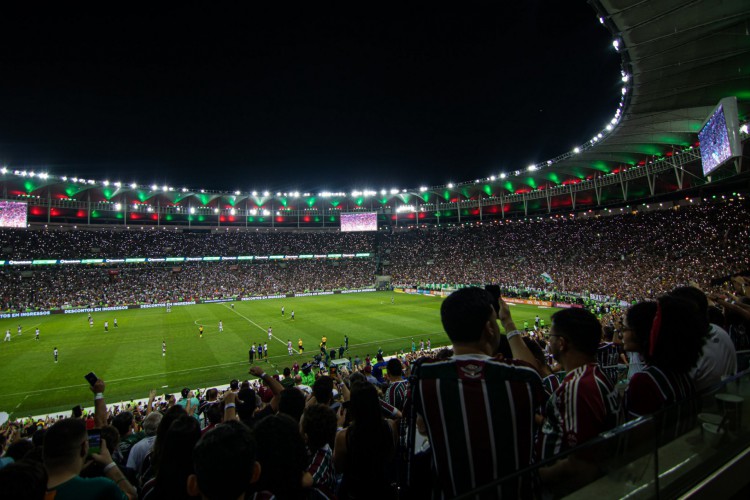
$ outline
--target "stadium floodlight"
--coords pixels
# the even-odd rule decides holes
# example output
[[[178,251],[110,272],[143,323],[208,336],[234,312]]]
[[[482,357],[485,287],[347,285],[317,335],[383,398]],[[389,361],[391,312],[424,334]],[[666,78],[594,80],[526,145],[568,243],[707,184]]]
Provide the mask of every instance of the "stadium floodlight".
[[[387,193],[388,192],[384,189],[381,189],[380,194],[382,195],[386,195]]]
[[[0,174],[1,172],[3,175],[7,174],[8,171],[6,167],[2,167],[0,170]],[[65,178],[62,179],[65,180]]]
[[[33,178],[34,177],[36,176],[36,173],[33,171],[32,170],[29,174],[29,176]]]
[[[257,197],[257,191],[253,191],[252,190],[251,195],[255,197],[256,195]]]
[[[613,128],[614,127],[610,124],[607,124],[606,127],[605,127],[607,131],[611,131]]]
[[[491,175],[489,179],[491,180],[489,181],[495,181],[496,179],[497,178],[493,175]]]
[[[447,187],[450,189],[452,189],[454,186],[455,185],[451,182],[447,184]]]
[[[613,40],[612,44],[615,50],[619,52],[620,48],[620,40],[616,38],[616,39]]]
[[[237,190],[233,193],[237,196],[241,195],[241,191]]]
[[[189,213],[192,214],[196,213],[195,212],[195,208],[194,207],[190,207],[189,209]]]
[[[103,185],[106,187],[109,186],[110,182],[108,180],[104,180],[106,181],[103,181]]]
[[[281,192],[277,192],[276,195],[277,197],[281,197],[282,196]]]
[[[250,212],[250,214],[254,216],[257,215],[258,211],[255,209],[251,209]]]
[[[130,184],[130,188],[132,189],[136,189],[137,188],[137,184],[134,182]]]
[[[505,179],[506,177],[506,173],[500,173],[500,179]]]
[[[264,209],[262,213],[265,217],[266,216],[270,215],[270,211],[265,209]]]
[[[188,191],[188,189],[184,187],[180,190],[184,193]]]
[[[169,191],[169,187],[167,185],[163,185],[165,186],[162,186],[162,190],[165,192]]]
[[[574,153],[576,154],[580,153],[580,149],[579,147],[575,147],[573,150]]]
[[[44,180],[47,180],[49,176],[48,173],[42,173],[38,175],[40,176],[39,177]]]
[[[218,208],[214,208],[214,213],[219,213],[219,209]]]
[[[136,210],[138,209],[139,205],[134,203],[133,205],[133,209]]]
[[[264,197],[270,196],[268,195],[270,194],[269,191],[264,191],[263,194]]]
[[[537,169],[536,165],[529,165],[527,168],[528,171],[536,171]]]
[[[428,188],[424,186],[420,187],[419,190],[420,192],[424,192],[428,190]]]
[[[230,209],[230,213],[233,217],[234,216],[236,212],[237,211],[233,208]]]
[[[629,81],[629,76],[626,72],[622,72],[622,81],[625,82],[625,83]]]
[[[153,191],[157,191],[158,190],[158,186],[154,184],[151,186],[151,190]]]
[[[78,182],[78,178],[74,177],[72,179],[71,177],[71,181],[74,183],[77,183]]]
[[[627,87],[623,86],[621,91],[623,95],[627,93]]]
[[[597,136],[597,138],[601,139],[603,137],[602,133],[598,133]]]
[[[605,18],[600,16],[598,19],[600,23],[600,24],[604,25],[605,23]]]
[[[393,195],[398,194],[399,190],[398,188],[393,188],[390,190],[390,194]]]
[[[153,212],[153,210],[152,206],[149,205],[147,208],[148,213],[149,212]]]

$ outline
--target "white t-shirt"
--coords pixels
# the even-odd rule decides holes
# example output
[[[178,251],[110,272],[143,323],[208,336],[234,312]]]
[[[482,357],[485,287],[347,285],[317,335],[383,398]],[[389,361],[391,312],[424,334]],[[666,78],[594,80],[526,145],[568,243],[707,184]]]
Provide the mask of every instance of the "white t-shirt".
[[[736,350],[728,333],[720,327],[714,324],[710,324],[710,330],[699,359],[696,365],[690,372],[695,384],[697,393],[701,393],[720,383],[723,377],[736,374],[737,366]]]

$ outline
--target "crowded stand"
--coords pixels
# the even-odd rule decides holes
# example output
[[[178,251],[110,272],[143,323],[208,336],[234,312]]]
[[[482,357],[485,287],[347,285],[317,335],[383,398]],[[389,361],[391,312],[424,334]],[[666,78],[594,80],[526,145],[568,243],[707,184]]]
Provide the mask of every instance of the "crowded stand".
[[[48,267],[25,276],[20,268],[0,271],[6,309],[68,307],[88,303],[119,304],[369,286],[378,274],[391,276],[393,286],[452,284],[455,289],[440,305],[440,319],[452,347],[438,350],[412,344],[412,352],[351,358],[350,364],[331,369],[326,356],[300,360],[274,376],[252,362],[246,380],[231,380],[226,387],[184,388],[179,396],[150,393],[144,401],[106,404],[106,381],[96,380],[91,387],[93,410],[74,408],[71,416],[18,420],[2,426],[0,491],[32,498],[289,498],[453,498],[483,487],[475,498],[555,498],[568,495],[608,475],[604,458],[620,452],[608,447],[580,449],[623,423],[652,418],[662,444],[689,434],[725,380],[738,373],[737,352],[750,324],[750,280],[739,275],[750,271],[749,214],[741,203],[725,203],[599,218],[529,220],[340,238],[333,233],[318,233],[307,242],[321,251],[372,252],[375,257],[239,264],[189,263],[175,267],[147,265]],[[4,231],[0,237],[13,256],[60,257],[48,248],[79,258],[104,241],[93,231]],[[500,288],[572,293],[586,298],[585,307],[565,307],[553,313],[550,325],[518,325]],[[213,249],[196,239],[191,255],[217,254],[216,244],[234,255],[238,248],[256,255],[316,251],[294,242],[296,234],[239,234],[215,236]],[[170,251],[149,240],[147,250],[161,256],[191,246],[192,236],[172,232],[161,241]],[[146,255],[136,240],[162,232],[107,232],[125,240],[117,255]],[[99,447],[92,450],[90,435],[100,436]],[[609,300],[590,302],[592,294]],[[465,286],[493,283],[498,287]]]
[[[397,231],[390,233],[223,232],[203,234],[153,230],[82,230],[78,231],[0,230],[0,249],[6,259],[117,257],[146,257],[229,255],[276,255],[367,253],[373,256],[362,262],[309,260],[229,265],[222,263],[189,263],[178,266],[84,266],[83,270],[55,265],[23,276],[23,268],[0,270],[4,293],[2,309],[73,307],[92,304],[154,303],[183,298],[211,298],[353,288],[373,285],[376,273],[389,276],[394,287],[415,287],[430,284],[464,284],[499,283],[505,290],[516,289],[601,297],[631,303],[660,295],[678,285],[693,282],[708,291],[735,274],[750,269],[750,253],[745,243],[750,237],[750,215],[742,202],[726,202],[592,218],[553,218],[518,220],[457,227]],[[54,297],[44,292],[45,288],[57,290]],[[70,296],[59,296],[59,290],[70,290]]]

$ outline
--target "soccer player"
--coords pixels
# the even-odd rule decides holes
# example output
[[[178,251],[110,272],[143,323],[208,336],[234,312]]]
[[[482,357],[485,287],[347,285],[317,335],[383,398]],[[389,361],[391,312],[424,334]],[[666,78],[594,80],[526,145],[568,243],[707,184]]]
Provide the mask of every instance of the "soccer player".
[[[108,332],[109,321],[108,323],[108,321],[104,321],[104,331],[107,332]]]
[[[218,323],[218,328],[219,332],[223,332],[223,323],[220,319]]]
[[[7,342],[11,341],[11,336],[10,329],[7,329],[6,332],[5,336],[4,341],[8,341]]]
[[[59,362],[58,361],[58,350],[55,346],[53,349],[53,354],[55,363]]]
[[[166,344],[164,340],[163,339],[162,346],[162,356],[165,357],[166,355]]]
[[[257,350],[258,360],[260,361],[262,358],[263,360],[263,353],[264,349],[263,344],[258,343]]]
[[[425,348],[425,343],[423,339],[420,339],[420,352],[424,352]]]
[[[295,318],[295,313],[293,309],[291,312],[290,318],[291,316],[291,320],[294,320]]]
[[[395,302],[395,297],[392,296],[391,299],[391,304],[394,304]]]
[[[535,318],[535,329],[539,327],[540,325],[540,319],[539,315],[536,315]]]
[[[327,337],[323,336],[321,340],[322,342],[322,346],[325,347],[326,347],[327,341]]]
[[[93,323],[94,323],[93,319],[89,314],[89,318],[88,319],[90,328],[93,328]]]
[[[113,324],[114,328],[118,328],[118,323],[117,318],[114,318],[113,320]]]
[[[268,342],[264,343],[264,357],[266,360],[267,362],[268,354]]]
[[[345,335],[344,340],[345,350],[348,351],[349,349],[349,340],[348,335]]]
[[[430,353],[431,351],[431,341],[429,337],[427,340],[427,349]]]
[[[524,332],[525,331],[527,332],[529,328],[529,322],[525,320],[523,323],[524,328]]]
[[[411,352],[414,353],[416,352],[416,344],[414,340],[412,338],[411,347]]]
[[[298,351],[300,355],[304,353],[304,349],[303,342],[301,338],[299,338],[298,343]]]
[[[250,363],[253,363],[254,361],[256,350],[256,345],[257,344],[253,343],[249,351],[249,359]]]
[[[230,306],[233,311],[235,306],[235,305],[234,303],[230,303]]]
[[[272,328],[270,325],[267,331],[268,333],[268,338],[269,340],[272,339]]]
[[[203,336],[203,334],[204,329],[203,325],[199,325],[199,333],[201,340]]]
[[[40,331],[38,327],[36,327],[35,332],[35,340],[38,341],[39,339]]]
[[[281,306],[281,316],[283,317],[285,313],[285,307],[283,306]]]
[[[289,339],[288,338],[287,346],[288,350],[288,354],[291,356],[293,353],[292,341]]]
[[[19,323],[17,330],[17,333],[19,336],[22,335],[22,327]]]

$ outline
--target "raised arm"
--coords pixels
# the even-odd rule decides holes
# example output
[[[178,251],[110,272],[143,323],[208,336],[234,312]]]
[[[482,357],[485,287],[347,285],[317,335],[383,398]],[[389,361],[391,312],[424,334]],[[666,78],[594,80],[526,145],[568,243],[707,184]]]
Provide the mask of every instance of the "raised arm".
[[[538,370],[538,364],[535,358],[523,340],[521,332],[517,330],[516,326],[511,315],[510,309],[506,302],[501,297],[498,299],[500,307],[498,317],[505,331],[513,356],[513,358],[527,362]]]

